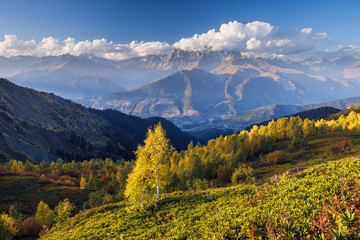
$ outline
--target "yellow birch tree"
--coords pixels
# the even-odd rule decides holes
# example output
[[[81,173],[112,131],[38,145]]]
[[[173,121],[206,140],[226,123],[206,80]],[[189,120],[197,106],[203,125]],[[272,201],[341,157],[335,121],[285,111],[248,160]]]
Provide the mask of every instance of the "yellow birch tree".
[[[133,170],[129,175],[125,191],[125,196],[131,201],[142,206],[150,202],[154,202],[155,206],[158,202],[160,197],[160,190],[165,186],[168,181],[168,177],[170,169],[170,156],[173,148],[170,146],[169,141],[166,137],[166,133],[159,122],[153,129],[149,128],[146,139],[145,138],[143,146],[139,145],[137,151],[135,152],[136,158],[135,166]]]

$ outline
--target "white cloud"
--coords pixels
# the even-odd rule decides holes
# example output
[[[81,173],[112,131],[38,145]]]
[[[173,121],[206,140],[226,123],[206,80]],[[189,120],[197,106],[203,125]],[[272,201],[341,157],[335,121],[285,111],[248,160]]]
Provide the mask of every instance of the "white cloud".
[[[312,32],[312,28],[303,28],[301,31],[302,33],[309,34]]]
[[[164,52],[166,52],[170,51],[171,47],[168,43],[164,42],[158,42],[160,41],[154,42],[138,42],[134,41],[129,44],[129,48],[131,49],[133,53],[138,55],[140,56],[144,56],[148,54],[155,54],[157,55],[164,54]]]
[[[32,55],[36,47],[36,43],[34,40],[28,41],[18,41],[16,36],[14,35],[5,35],[4,40],[3,42],[0,42],[0,55],[3,56],[12,56],[19,55],[20,52],[24,55]]]
[[[13,56],[26,55],[41,57],[46,56],[56,56],[64,54],[69,54],[77,56],[83,54],[94,54],[100,57],[116,60],[125,59],[136,56],[144,56],[148,54],[165,54],[171,50],[171,46],[165,42],[138,42],[134,41],[128,44],[116,44],[103,38],[90,41],[88,40],[76,42],[74,38],[68,38],[62,41],[59,40],[52,37],[43,38],[38,44],[35,40],[25,41],[18,40],[15,35],[5,35],[3,43],[0,40],[0,56],[11,57]]]
[[[294,54],[300,52],[312,50],[319,41],[327,38],[327,33],[312,33],[312,28],[305,28],[301,30],[297,30],[279,31],[279,28],[268,23],[257,21],[245,24],[234,21],[226,24],[222,24],[218,32],[213,29],[200,35],[196,34],[192,37],[188,38],[184,38],[180,40],[173,45],[176,48],[187,50],[199,50],[199,51],[208,49],[215,50],[230,50],[239,51],[248,54],[270,56],[279,54],[283,55]]]
[[[34,40],[25,41],[17,39],[16,35],[5,35],[4,41],[0,42],[0,56],[4,56],[8,57],[22,55],[39,56],[55,56],[63,54],[79,55],[84,54],[94,54],[97,56],[115,60],[120,60],[138,56],[144,56],[148,54],[154,54],[159,55],[168,53],[171,49],[176,48],[195,51],[210,50],[216,51],[221,50],[228,50],[239,51],[245,54],[263,56],[284,56],[308,51],[314,48],[319,41],[327,38],[326,33],[313,33],[312,28],[306,28],[298,30],[279,31],[279,28],[268,23],[257,21],[245,24],[234,21],[226,24],[222,24],[219,30],[212,29],[205,33],[197,34],[188,38],[183,38],[172,45],[166,42],[155,41],[151,42],[142,42],[133,41],[127,44],[120,44],[109,41],[103,38],[93,40],[77,41],[73,38],[68,38],[64,40],[60,40],[53,37],[47,37],[38,42]]]
[[[247,45],[246,49],[250,50],[254,50],[260,48],[261,44],[261,41],[256,39],[254,36],[253,38],[249,39],[246,44]]]

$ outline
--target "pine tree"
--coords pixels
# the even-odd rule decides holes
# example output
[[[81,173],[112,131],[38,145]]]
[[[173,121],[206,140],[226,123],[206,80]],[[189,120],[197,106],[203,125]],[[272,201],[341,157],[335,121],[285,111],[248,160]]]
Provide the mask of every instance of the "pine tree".
[[[154,201],[155,206],[158,202],[160,197],[160,189],[164,187],[168,181],[168,177],[170,168],[170,160],[171,148],[169,141],[166,137],[166,134],[160,123],[155,126],[153,131],[150,127],[149,129],[143,146],[140,145],[135,153],[136,155],[136,160],[134,170],[129,174],[125,191],[125,196],[129,198],[132,201],[139,204],[143,207],[145,203]],[[155,200],[153,200],[155,193],[156,190],[156,195]]]

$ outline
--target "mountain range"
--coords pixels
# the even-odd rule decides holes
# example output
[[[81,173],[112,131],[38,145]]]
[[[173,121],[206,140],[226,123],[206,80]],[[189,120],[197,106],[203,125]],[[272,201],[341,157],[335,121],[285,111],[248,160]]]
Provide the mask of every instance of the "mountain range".
[[[227,119],[250,110],[275,104],[289,105],[308,104],[358,96],[360,87],[358,79],[348,79],[343,75],[341,79],[330,75],[329,71],[335,67],[324,67],[329,65],[329,61],[325,63],[323,68],[311,68],[310,59],[303,63],[277,59],[251,58],[230,53],[222,63],[209,71],[197,68],[182,70],[133,90],[125,92],[120,92],[98,97],[87,97],[76,100],[81,104],[99,109],[116,109],[129,114],[146,117],[153,116],[161,116],[170,119],[181,127],[189,122],[193,124],[201,124],[206,118],[208,123],[213,121]],[[344,63],[355,62],[355,58],[351,60],[347,59],[333,60],[332,65],[344,66]],[[299,108],[300,112],[309,108]],[[341,67],[342,72],[347,68]],[[286,112],[290,115],[295,112]]]
[[[175,49],[164,55],[150,55],[117,61],[101,58],[92,54],[76,56],[66,55],[42,57],[21,56],[13,57],[0,57],[0,76],[7,78],[15,83],[45,91],[51,91],[64,97],[73,98],[88,96],[99,96],[120,91],[136,89],[155,80],[161,79],[178,71],[184,70],[199,69],[216,74],[228,74],[232,75],[241,72],[243,77],[266,76],[276,79],[297,76],[302,77],[300,73],[302,72],[311,77],[323,80],[327,78],[346,84],[350,80],[351,84],[360,80],[359,59],[348,56],[343,57],[315,58],[297,62],[283,59],[271,59],[242,56],[240,52],[226,51],[187,51]]]
[[[161,116],[170,120],[180,127],[195,126],[228,120],[258,108],[274,105],[293,105],[317,103],[359,96],[360,84],[360,60],[352,56],[341,57],[315,58],[298,61],[275,58],[265,58],[245,56],[238,52],[224,51],[186,51],[175,49],[164,55],[149,55],[120,61],[116,61],[100,58],[93,55],[83,55],[77,56],[65,55],[45,57],[31,57],[21,56],[9,58],[0,58],[0,76],[8,77],[11,81],[23,86],[54,93],[66,98],[74,99],[85,106],[100,109],[115,109],[128,114],[143,117]],[[309,108],[299,108],[300,112]],[[286,115],[295,113],[291,111]]]
[[[143,57],[137,57],[121,61],[114,61],[97,57],[94,55],[86,55],[74,56],[67,54],[66,55],[42,57],[21,56],[13,57],[0,57],[0,76],[6,78],[19,85],[57,94],[63,97],[73,99],[86,96],[100,96],[105,94],[133,89],[183,69],[201,68],[209,71],[223,62],[225,58],[231,52],[195,52],[177,51],[175,50],[164,56],[150,55]]]

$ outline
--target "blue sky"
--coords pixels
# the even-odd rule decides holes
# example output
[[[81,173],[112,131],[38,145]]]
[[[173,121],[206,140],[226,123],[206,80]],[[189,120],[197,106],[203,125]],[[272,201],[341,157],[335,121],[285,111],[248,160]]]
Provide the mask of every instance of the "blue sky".
[[[255,21],[265,22],[278,27],[281,32],[295,29],[312,28],[314,33],[320,33],[324,32],[328,34],[328,38],[316,47],[321,49],[330,48],[339,44],[348,45],[360,45],[360,33],[359,29],[360,17],[358,11],[360,7],[360,1],[321,1],[267,0],[259,1],[255,0],[221,1],[198,1],[194,0],[170,1],[150,0],[144,1],[75,0],[0,0],[0,42],[5,34],[16,34],[17,39],[41,41],[45,37],[53,37],[60,40],[64,40],[68,37],[74,38],[78,41],[99,39],[103,38],[117,43],[126,44],[132,41],[160,41],[172,44],[183,38],[188,38],[196,34],[202,34],[211,29],[218,31],[220,26],[231,21],[236,21],[244,24]]]

